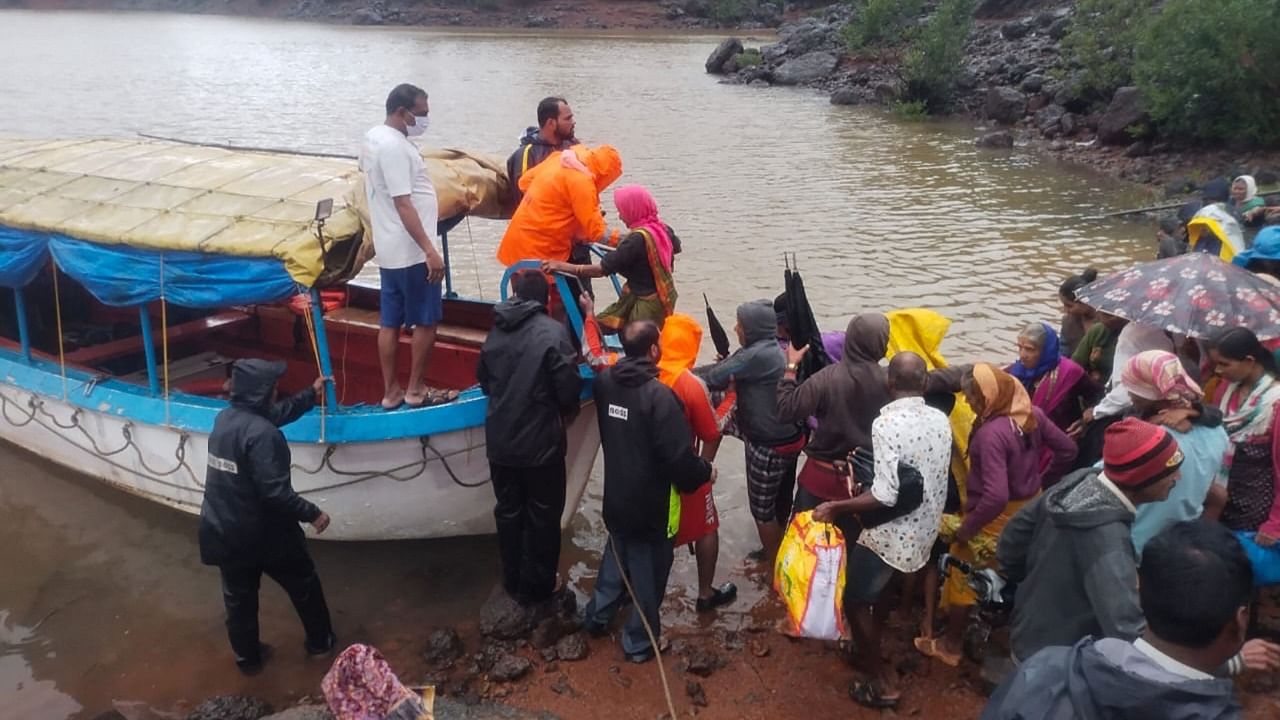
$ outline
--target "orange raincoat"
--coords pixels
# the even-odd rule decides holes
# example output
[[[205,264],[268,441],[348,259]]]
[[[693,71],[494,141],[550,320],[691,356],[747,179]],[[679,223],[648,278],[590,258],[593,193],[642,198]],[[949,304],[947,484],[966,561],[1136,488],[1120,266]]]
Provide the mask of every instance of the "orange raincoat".
[[[607,226],[601,211],[599,195],[622,175],[622,163],[617,150],[611,146],[602,145],[594,148],[576,146],[562,152],[573,152],[588,172],[565,160],[560,153],[554,153],[521,176],[519,186],[524,198],[510,221],[496,254],[498,261],[507,267],[523,259],[567,261],[575,241],[598,242],[605,238]]]

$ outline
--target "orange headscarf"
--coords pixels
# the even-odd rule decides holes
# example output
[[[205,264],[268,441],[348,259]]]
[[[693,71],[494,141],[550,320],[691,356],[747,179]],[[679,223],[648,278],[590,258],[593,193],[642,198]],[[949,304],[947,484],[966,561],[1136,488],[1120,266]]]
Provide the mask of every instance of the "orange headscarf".
[[[975,393],[977,402],[973,404],[973,409],[982,423],[995,417],[1008,416],[1023,433],[1033,432],[1037,426],[1030,397],[1023,385],[1012,375],[987,363],[974,364],[973,372]]]
[[[668,386],[672,386],[683,373],[692,369],[696,361],[700,346],[702,330],[698,323],[690,316],[677,313],[668,317],[665,321],[660,334],[659,345],[661,349],[661,358],[657,364],[659,373],[658,380]]]

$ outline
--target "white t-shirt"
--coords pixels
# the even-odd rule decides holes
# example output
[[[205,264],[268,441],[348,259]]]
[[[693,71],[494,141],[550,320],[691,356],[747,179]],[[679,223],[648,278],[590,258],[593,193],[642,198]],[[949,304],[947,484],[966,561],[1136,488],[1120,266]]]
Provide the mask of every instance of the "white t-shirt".
[[[870,493],[885,506],[897,505],[899,487],[898,464],[902,460],[920,472],[923,482],[922,504],[914,511],[902,517],[865,530],[859,535],[858,543],[872,550],[888,565],[903,573],[916,572],[926,565],[937,537],[947,494],[947,474],[951,459],[952,443],[951,427],[946,415],[926,405],[922,397],[909,397],[893,401],[884,407],[872,426],[872,434],[875,474]]]
[[[400,131],[381,123],[367,132],[363,140],[359,162],[360,169],[365,175],[366,197],[370,211],[376,262],[381,268],[392,269],[408,267],[426,262],[426,255],[404,226],[394,205],[394,197],[409,195],[428,237],[435,241],[438,215],[438,203],[435,190],[426,171],[425,164],[417,148]]]

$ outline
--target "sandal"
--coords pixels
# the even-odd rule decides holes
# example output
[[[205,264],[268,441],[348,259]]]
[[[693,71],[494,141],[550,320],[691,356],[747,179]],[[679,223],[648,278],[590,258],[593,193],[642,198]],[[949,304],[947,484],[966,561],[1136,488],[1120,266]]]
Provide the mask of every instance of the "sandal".
[[[849,697],[862,706],[873,709],[889,709],[896,708],[901,700],[901,696],[893,697],[882,696],[873,681],[853,682],[849,687]]]
[[[698,613],[705,613],[733,602],[737,597],[737,587],[731,582],[727,582],[717,588],[713,588],[713,594],[708,598],[697,598],[695,605]]]
[[[456,390],[443,390],[431,388],[427,388],[421,396],[406,394],[404,404],[412,409],[435,406],[449,403],[457,399],[459,392]]]
[[[914,647],[922,654],[938,660],[946,665],[957,668],[960,663],[962,657],[958,654],[951,654],[942,649],[942,647],[937,638],[929,637],[918,637],[913,640]]]

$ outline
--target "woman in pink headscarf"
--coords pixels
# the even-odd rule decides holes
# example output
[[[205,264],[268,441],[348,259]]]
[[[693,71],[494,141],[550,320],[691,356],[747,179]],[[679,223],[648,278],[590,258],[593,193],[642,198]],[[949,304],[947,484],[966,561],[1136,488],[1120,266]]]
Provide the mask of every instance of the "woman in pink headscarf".
[[[660,326],[674,311],[677,294],[672,276],[674,254],[681,252],[680,240],[671,229],[659,216],[656,203],[648,190],[640,185],[619,187],[614,193],[614,201],[620,218],[628,227],[629,233],[619,241],[616,249],[604,257],[599,265],[574,265],[559,261],[543,261],[543,271],[567,273],[583,278],[601,277],[620,273],[626,280],[620,299],[597,315],[597,320],[605,332],[618,332],[628,323],[635,320],[652,320]]]

